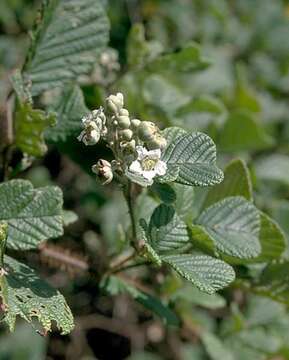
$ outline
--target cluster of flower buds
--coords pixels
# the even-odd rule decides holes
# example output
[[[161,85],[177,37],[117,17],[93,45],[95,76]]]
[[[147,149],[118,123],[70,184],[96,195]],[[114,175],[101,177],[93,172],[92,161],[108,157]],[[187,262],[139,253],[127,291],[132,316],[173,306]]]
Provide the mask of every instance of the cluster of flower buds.
[[[91,169],[95,173],[102,184],[107,184],[113,180],[113,171],[117,171],[122,174],[128,176],[131,180],[139,183],[145,186],[151,185],[155,176],[162,176],[166,171],[166,164],[161,159],[161,152],[166,146],[166,140],[162,135],[159,128],[153,123],[148,121],[141,121],[138,119],[130,119],[129,112],[124,106],[124,99],[122,93],[118,93],[115,95],[110,95],[106,100],[106,114],[102,108],[95,110],[83,119],[84,130],[81,133],[78,139],[88,145],[93,145],[98,142],[101,137],[105,140],[115,155],[114,167],[108,161],[100,159]]]
[[[83,116],[82,123],[84,128],[78,137],[78,140],[83,142],[86,145],[94,145],[99,141],[101,137],[105,135],[107,131],[106,124],[106,117],[102,108],[95,110],[90,113],[84,117]]]

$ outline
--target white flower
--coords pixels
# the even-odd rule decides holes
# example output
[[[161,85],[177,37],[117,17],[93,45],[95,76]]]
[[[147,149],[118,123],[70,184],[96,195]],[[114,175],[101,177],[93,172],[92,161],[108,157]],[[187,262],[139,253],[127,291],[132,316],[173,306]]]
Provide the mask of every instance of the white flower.
[[[84,129],[80,134],[77,139],[82,142],[86,145],[95,145],[100,139],[100,137],[106,133],[106,126],[105,128],[106,119],[105,115],[103,111],[103,108],[98,108],[100,109],[94,110],[90,113],[82,118],[82,123],[84,127]]]
[[[136,149],[138,156],[136,160],[132,162],[128,169],[131,174],[142,178],[142,184],[145,183],[147,187],[148,185],[152,185],[154,177],[158,175],[161,176],[165,174],[167,169],[167,165],[164,161],[160,160],[161,156],[161,150],[159,149],[149,151],[145,147],[137,146]]]

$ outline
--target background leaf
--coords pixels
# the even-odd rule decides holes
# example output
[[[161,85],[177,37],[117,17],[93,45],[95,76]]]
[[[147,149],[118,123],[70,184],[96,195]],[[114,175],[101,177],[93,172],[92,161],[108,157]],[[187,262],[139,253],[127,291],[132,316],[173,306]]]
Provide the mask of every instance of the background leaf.
[[[100,52],[103,50],[108,40],[108,36],[109,28],[108,21],[100,1],[90,0],[51,0],[44,9],[42,15],[42,19],[34,34],[34,39],[28,60],[25,69],[25,74],[32,83],[32,96],[38,95],[46,90],[61,86],[65,83],[76,80],[79,75],[89,73]]]

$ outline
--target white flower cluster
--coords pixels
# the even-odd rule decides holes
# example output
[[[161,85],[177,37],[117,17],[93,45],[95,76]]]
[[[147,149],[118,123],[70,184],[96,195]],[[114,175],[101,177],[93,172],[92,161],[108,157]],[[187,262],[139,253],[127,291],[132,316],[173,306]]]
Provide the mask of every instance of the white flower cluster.
[[[161,160],[161,155],[162,151],[166,146],[166,141],[159,129],[154,123],[137,119],[130,119],[128,110],[124,108],[124,99],[122,93],[118,93],[115,95],[110,95],[106,100],[106,112],[101,108],[84,117],[82,121],[84,128],[78,138],[81,141],[86,145],[95,145],[101,138],[105,140],[113,152],[115,157],[112,163],[101,159],[92,168],[93,171],[104,185],[112,181],[114,172],[119,176],[126,176],[132,181],[140,184],[146,186],[152,185],[154,177],[165,175],[167,168],[166,163]]]

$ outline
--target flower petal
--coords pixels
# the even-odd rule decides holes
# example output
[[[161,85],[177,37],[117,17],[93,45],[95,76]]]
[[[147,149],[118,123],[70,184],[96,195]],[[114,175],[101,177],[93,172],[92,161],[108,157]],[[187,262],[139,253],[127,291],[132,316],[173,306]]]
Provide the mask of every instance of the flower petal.
[[[145,147],[141,146],[136,146],[136,151],[138,155],[138,159],[141,160],[146,156],[148,155],[148,151]]]
[[[149,170],[151,171],[143,171],[142,174],[144,178],[150,181],[156,176],[156,172],[153,170]]]
[[[161,151],[160,149],[157,149],[153,150],[147,151],[147,154],[150,158],[155,159],[160,159],[161,155]]]
[[[167,164],[163,161],[160,160],[160,162],[159,160],[155,167],[155,171],[158,175],[162,176],[163,174],[164,176],[167,170]]]
[[[139,161],[135,160],[136,161],[133,161],[129,167],[129,171],[136,173],[142,174],[142,169],[141,165]]]

